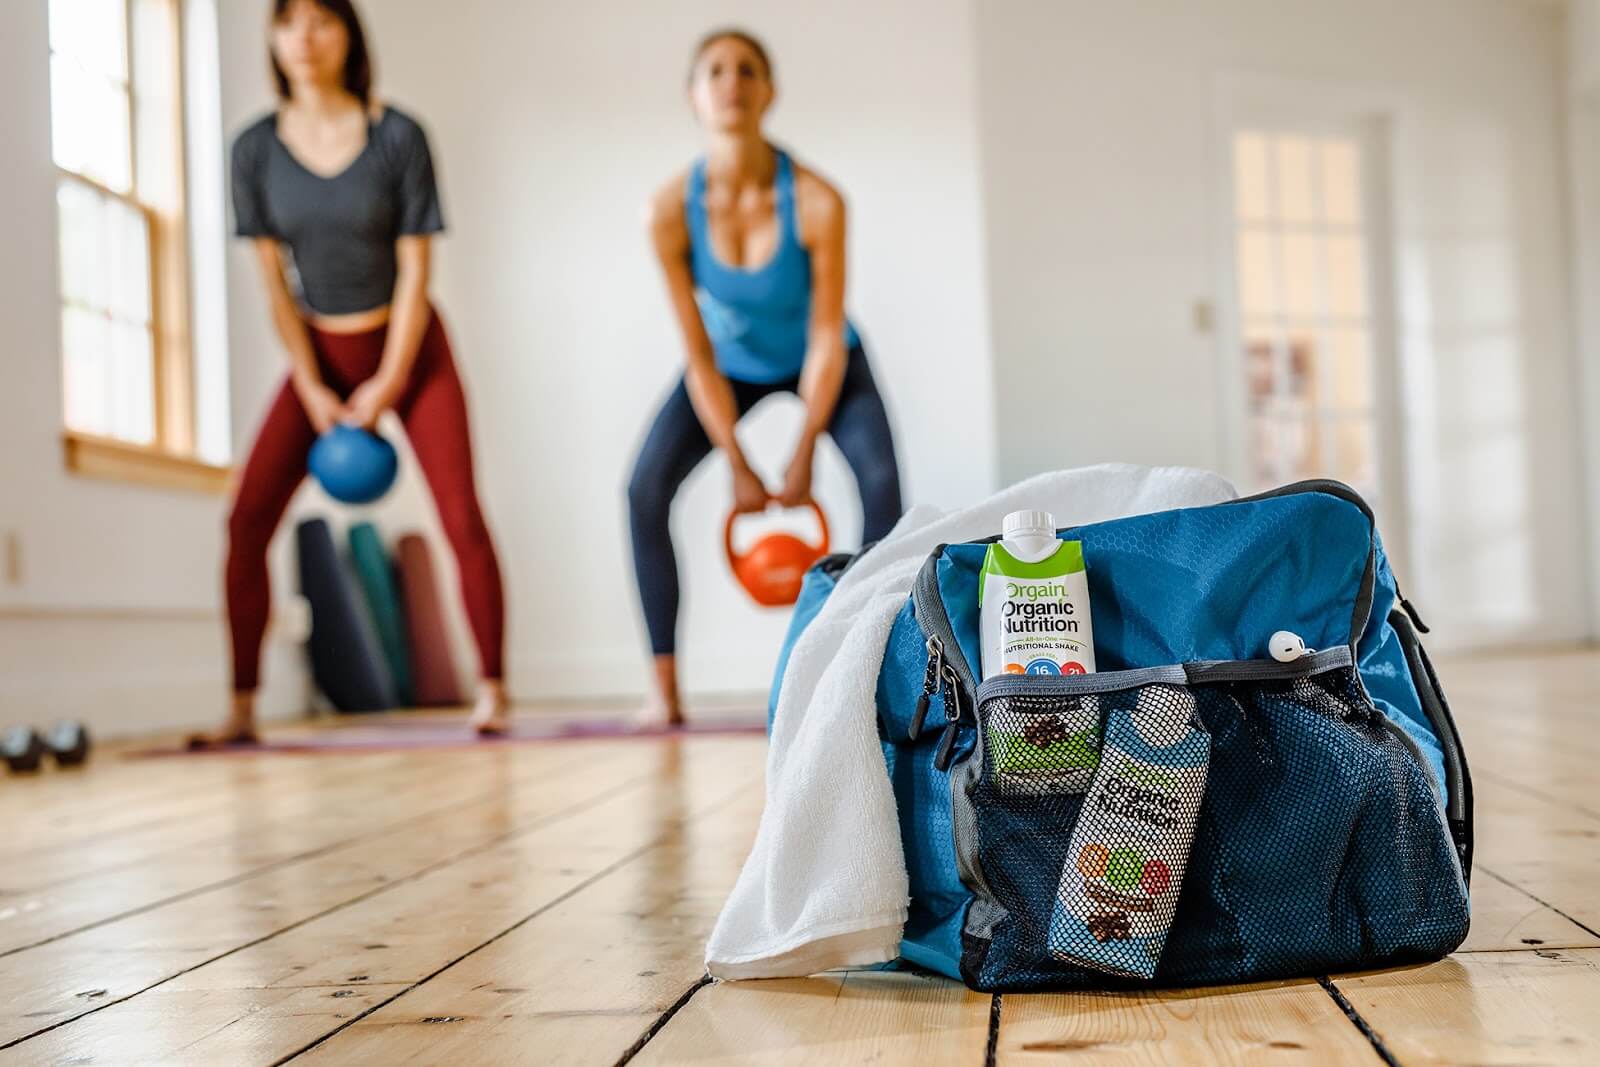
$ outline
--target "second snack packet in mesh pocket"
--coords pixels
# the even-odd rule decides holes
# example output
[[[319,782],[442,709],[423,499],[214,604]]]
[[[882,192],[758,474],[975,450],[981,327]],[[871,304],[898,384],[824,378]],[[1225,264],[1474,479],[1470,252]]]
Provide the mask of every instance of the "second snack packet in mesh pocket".
[[[1146,979],[1154,976],[1173,916],[1206,783],[1211,738],[1196,722],[1194,695],[1179,686],[1153,685],[1140,690],[1135,707],[1108,706],[1100,765],[1073,832],[1051,922],[1049,949],[1056,958],[1103,971]]]

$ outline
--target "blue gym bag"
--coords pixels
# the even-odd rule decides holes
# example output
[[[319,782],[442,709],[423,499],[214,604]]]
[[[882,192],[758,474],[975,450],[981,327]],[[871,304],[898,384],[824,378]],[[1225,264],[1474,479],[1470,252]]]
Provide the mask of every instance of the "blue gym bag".
[[[1218,505],[1161,512],[1060,530],[1060,537],[1081,542],[1088,572],[1097,673],[1077,676],[1010,675],[979,684],[978,579],[988,541],[941,545],[928,558],[891,631],[875,695],[882,748],[896,799],[911,896],[901,958],[987,991],[1229,983],[1318,975],[1441,958],[1466,938],[1472,843],[1472,795],[1466,760],[1437,676],[1416,635],[1427,630],[1397,589],[1369,508],[1352,489],[1332,481],[1310,481]],[[1093,710],[1101,722],[1151,706],[1176,707],[1209,739],[1209,760],[1188,860],[1158,871],[1128,850],[1073,854],[1073,834],[1088,793],[1053,790],[1037,772],[1066,747],[1054,719]],[[816,563],[806,578],[779,661],[773,706],[793,644],[854,559],[835,555]],[[1141,873],[1147,890],[1181,878],[1169,927],[1141,941],[1128,933]],[[1313,652],[1287,663],[1270,657],[1266,644],[1276,630],[1298,634]],[[1131,890],[1069,901],[1075,869]],[[1104,965],[1120,951],[1137,965]],[[1065,951],[1075,937],[1091,951]]]

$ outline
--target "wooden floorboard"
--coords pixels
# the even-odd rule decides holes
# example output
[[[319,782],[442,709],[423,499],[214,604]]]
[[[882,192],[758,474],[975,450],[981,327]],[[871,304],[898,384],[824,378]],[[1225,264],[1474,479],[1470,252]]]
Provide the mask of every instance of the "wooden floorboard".
[[[647,777],[608,783],[605,766],[593,765],[596,773],[539,782],[539,786],[574,795],[576,803],[527,832],[509,833],[525,815],[511,810],[485,819],[465,820],[456,815],[427,833],[407,832],[426,852],[404,858],[396,869],[414,866],[424,855],[450,851],[450,860],[410,874],[386,876],[383,887],[218,958],[192,966],[147,991],[23,1043],[24,1063],[103,1058],[114,1050],[116,1062],[162,1064],[271,1063],[305,1049],[352,1016],[346,1003],[371,985],[390,986],[389,995],[420,983],[671,832],[698,807],[730,799],[753,783],[719,775],[728,762],[723,743],[692,744],[682,758],[683,778]],[[392,864],[408,850],[403,841],[373,842],[349,872],[355,885],[372,882],[372,864]],[[610,773],[619,776],[656,764],[660,753],[640,745]],[[467,841],[498,831],[498,836],[469,851],[438,839],[453,832]],[[316,885],[338,884],[346,894],[352,879],[318,871],[306,879]],[[285,987],[321,991],[317,997],[283,997]],[[548,796],[524,804],[545,812]],[[149,1026],[152,1012],[164,1025]]]
[[[437,977],[407,993],[318,1048],[312,1061],[381,1063],[469,1062],[548,1064],[613,1062],[633,1046],[670,1007],[702,979],[704,942],[747,853],[763,803],[758,745],[729,760],[743,765],[750,782],[736,798],[674,828],[656,845]]]
[[[1600,884],[1600,821],[1565,806],[1504,787],[1488,779],[1475,783],[1477,839],[1476,861],[1485,868],[1593,930],[1600,929],[1600,899],[1594,891]]]
[[[1382,1060],[1326,991],[1314,980],[1211,989],[1138,993],[1078,993],[1003,997],[997,1063],[1003,1065],[1094,1063],[1098,1065],[1265,1064],[1376,1065]]]
[[[1553,1064],[1591,1065],[1600,1062],[1600,949],[1540,950],[1526,952],[1461,954],[1431,965],[1338,979],[1336,984],[1402,1065]]]
[[[741,983],[714,983],[697,992],[631,1063],[638,1066],[681,1063],[736,1065],[795,1064],[912,1064],[923,1067],[980,1067],[988,1038],[991,998],[947,980],[910,973],[856,971],[805,978]]]
[[[388,766],[381,772],[294,790],[275,790],[244,811],[212,812],[191,801],[191,821],[159,846],[125,841],[76,855],[100,854],[113,863],[65,875],[53,857],[20,859],[8,873],[4,904],[17,912],[0,925],[0,957],[98,924],[246,878],[255,873],[360,842],[367,837],[396,830],[413,821],[497,799],[503,787],[468,775],[441,775],[439,767],[405,764]],[[544,773],[541,764],[518,770],[521,778]]]
[[[1492,869],[1479,864],[1471,889],[1471,929],[1460,952],[1523,951],[1540,947],[1555,948],[1600,947],[1600,937],[1503,878]]]
[[[0,959],[0,1047],[168,981],[183,972],[350,904],[394,889],[400,881],[460,860],[551,821],[571,817],[621,791],[642,791],[653,753],[620,745],[610,755],[592,757],[600,774],[552,774],[509,786],[504,796],[484,803],[477,812],[448,811],[295,863],[273,867],[217,888]]]
[[[765,742],[760,736],[611,740],[333,754],[121,759],[113,746],[76,776],[58,772],[0,783],[0,815],[16,828],[0,845],[0,1046],[0,1064],[563,1063],[767,1063],[986,1064],[1033,1064],[1329,1063],[1334,1064],[1600,1063],[1600,810],[1588,769],[1600,756],[1600,652],[1565,653],[1440,663],[1477,783],[1477,852],[1471,933],[1457,954],[1430,965],[1313,980],[1189,991],[1012,995],[996,999],[918,972],[866,970],[771,982],[703,983],[703,944],[749,848],[760,815]]]

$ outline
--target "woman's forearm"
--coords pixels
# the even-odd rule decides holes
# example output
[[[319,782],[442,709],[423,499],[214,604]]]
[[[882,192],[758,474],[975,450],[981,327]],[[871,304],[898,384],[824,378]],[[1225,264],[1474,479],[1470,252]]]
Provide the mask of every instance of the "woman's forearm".
[[[306,323],[298,309],[286,295],[272,294],[272,317],[275,329],[285,350],[293,382],[300,387],[322,384],[322,377]]]
[[[399,390],[408,380],[433,313],[428,298],[426,273],[402,267],[398,275],[383,352],[378,373]]]
[[[735,428],[738,418],[737,404],[731,384],[715,365],[713,359],[708,355],[690,355],[685,375],[686,386],[692,406],[714,447],[724,452],[735,469],[741,469],[748,466],[737,439]]]
[[[806,414],[801,433],[801,446],[812,447],[830,423],[841,392],[846,366],[841,328],[824,331],[815,331],[805,359],[798,388],[799,395],[805,405]]]
[[[271,318],[276,332],[284,348],[290,367],[291,381],[299,389],[322,384],[322,378],[307,325],[290,291],[284,273],[281,248],[275,240],[259,237],[254,243],[254,249],[267,293]]]

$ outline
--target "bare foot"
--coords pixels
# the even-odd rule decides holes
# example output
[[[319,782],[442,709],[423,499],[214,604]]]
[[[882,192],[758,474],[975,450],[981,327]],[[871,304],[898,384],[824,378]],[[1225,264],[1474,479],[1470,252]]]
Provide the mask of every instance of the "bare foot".
[[[660,729],[679,729],[687,724],[681,705],[677,702],[667,703],[658,697],[652,699],[632,717],[632,724],[635,729],[645,730]]]
[[[229,714],[221,728],[217,731],[192,734],[186,738],[186,747],[193,750],[240,745],[255,745],[259,743],[254,721],[254,693],[234,693]]]
[[[509,734],[513,730],[508,700],[503,681],[486,679],[481,682],[477,699],[469,721],[475,732],[481,737],[501,737]]]
[[[655,688],[645,707],[633,718],[633,725],[639,729],[649,729],[660,728],[675,729],[686,725],[681,698],[677,682],[675,655],[656,655],[652,663]]]

